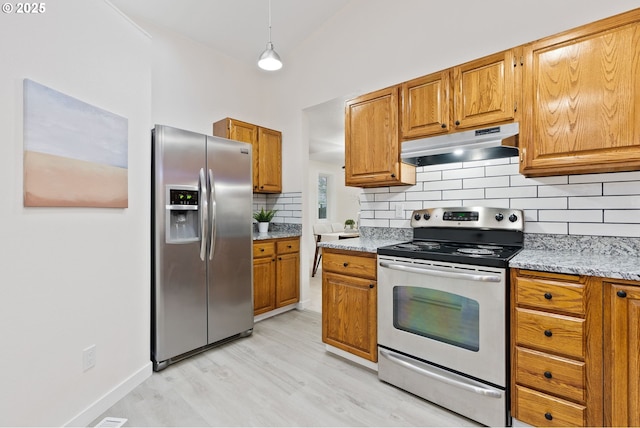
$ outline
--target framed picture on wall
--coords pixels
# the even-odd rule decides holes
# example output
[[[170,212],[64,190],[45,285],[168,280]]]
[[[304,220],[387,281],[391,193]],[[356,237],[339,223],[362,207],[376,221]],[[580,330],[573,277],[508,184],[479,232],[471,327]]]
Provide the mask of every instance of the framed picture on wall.
[[[128,204],[128,119],[84,102],[28,79],[24,79],[24,207],[95,207],[126,208]]]

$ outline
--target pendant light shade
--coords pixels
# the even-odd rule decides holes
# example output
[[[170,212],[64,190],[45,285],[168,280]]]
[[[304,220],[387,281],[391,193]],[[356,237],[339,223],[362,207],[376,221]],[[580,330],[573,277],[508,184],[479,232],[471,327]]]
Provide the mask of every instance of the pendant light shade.
[[[261,69],[269,71],[273,71],[278,70],[282,67],[282,62],[279,56],[274,49],[273,44],[271,41],[271,1],[269,0],[269,40],[267,46],[265,50],[260,56],[258,60],[258,65]]]

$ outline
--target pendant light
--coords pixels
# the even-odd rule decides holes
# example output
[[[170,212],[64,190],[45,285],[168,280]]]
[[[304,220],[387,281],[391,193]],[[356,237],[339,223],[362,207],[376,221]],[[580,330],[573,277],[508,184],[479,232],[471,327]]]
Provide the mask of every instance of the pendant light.
[[[269,0],[269,40],[267,46],[265,50],[260,56],[258,61],[258,65],[261,69],[269,71],[273,71],[278,70],[282,67],[282,62],[279,56],[274,49],[271,40],[271,0]]]

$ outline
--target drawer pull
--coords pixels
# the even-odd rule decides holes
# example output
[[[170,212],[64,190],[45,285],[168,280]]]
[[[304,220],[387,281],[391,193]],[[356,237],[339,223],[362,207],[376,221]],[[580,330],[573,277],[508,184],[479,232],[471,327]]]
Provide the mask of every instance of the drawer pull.
[[[625,291],[622,290],[618,290],[620,291],[616,291],[618,292],[616,293],[618,297],[624,298],[628,295],[627,294]]]
[[[551,300],[553,296],[552,295],[551,293],[547,292],[544,294],[544,298],[548,300]]]
[[[343,265],[345,268],[349,265],[348,264],[347,262],[344,262]]]
[[[260,251],[263,252],[266,250],[264,248],[260,248]]]
[[[290,245],[286,246],[290,249],[292,248],[292,245]]]
[[[551,372],[547,371],[544,372],[544,377],[548,379],[551,379],[553,377]]]
[[[369,288],[372,289],[374,288],[374,284],[372,282],[370,285],[369,283]]]
[[[545,330],[544,332],[545,336],[550,337],[552,336],[552,331],[550,330]]]
[[[552,414],[550,412],[546,412],[545,415],[544,415],[547,420],[551,421],[553,418]]]

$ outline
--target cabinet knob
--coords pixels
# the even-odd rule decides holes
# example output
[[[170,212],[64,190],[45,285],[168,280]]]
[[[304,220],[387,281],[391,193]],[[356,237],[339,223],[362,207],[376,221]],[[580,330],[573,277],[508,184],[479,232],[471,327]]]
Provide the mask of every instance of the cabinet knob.
[[[551,379],[553,377],[551,372],[549,371],[545,371],[544,373],[544,377],[548,379]]]
[[[260,186],[260,189],[264,189],[264,186]]]
[[[374,284],[372,282],[370,285],[369,283],[369,288],[372,289],[374,288]]]
[[[460,121],[458,120],[456,120],[455,123],[456,126],[459,126],[460,125]]]
[[[292,245],[288,245],[289,250],[291,247],[292,249]]]
[[[263,252],[266,250],[264,248],[260,248],[260,251]]]
[[[547,292],[544,293],[544,298],[548,300],[551,300],[553,296],[552,295],[551,293]]]
[[[443,129],[447,127],[448,126],[444,123],[442,123],[441,125],[441,129],[442,127]]]
[[[343,265],[345,268],[349,265],[348,264],[347,262],[344,262]]]
[[[394,174],[393,172],[391,175],[391,178],[395,178],[396,176],[395,172]]]
[[[616,291],[618,292],[616,293],[618,297],[624,298],[628,295],[627,294],[625,291],[622,290],[618,290],[620,291]]]
[[[282,260],[282,257],[278,257],[278,260]]]
[[[553,418],[552,414],[550,412],[546,412],[545,415],[544,415],[547,420],[551,421]]]
[[[544,335],[547,337],[551,337],[552,335],[552,331],[547,329],[547,330],[544,331]]]

